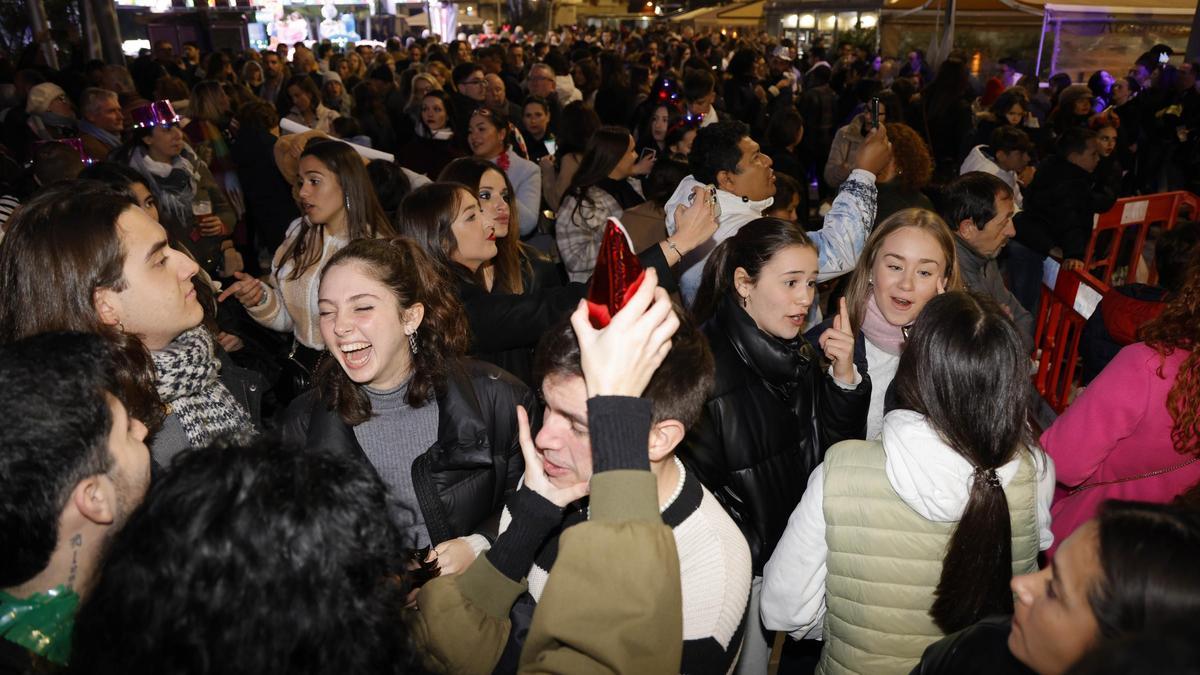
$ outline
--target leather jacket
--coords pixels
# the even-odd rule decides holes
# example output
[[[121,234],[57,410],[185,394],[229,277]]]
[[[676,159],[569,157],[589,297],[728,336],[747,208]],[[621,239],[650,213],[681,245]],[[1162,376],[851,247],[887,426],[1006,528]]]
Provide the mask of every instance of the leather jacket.
[[[787,343],[764,333],[741,307],[728,296],[721,301],[716,313],[702,328],[710,343],[716,367],[714,390],[699,419],[688,434],[680,457],[724,506],[746,536],[752,553],[754,574],[760,575],[805,489],[810,474],[823,460],[826,449],[840,440],[864,438],[871,383],[865,373],[856,389],[842,389],[825,370],[815,348],[802,335]]]
[[[481,534],[492,542],[497,534],[500,514],[506,497],[513,492],[524,470],[515,411],[516,404],[530,411],[532,429],[537,429],[541,411],[530,389],[507,373],[491,364],[464,359],[449,364],[444,385],[438,391],[438,437],[434,444],[414,461],[411,470],[416,496],[433,544],[472,534]],[[287,410],[282,427],[283,437],[287,442],[349,453],[368,461],[350,426],[324,404],[315,388],[298,397]]]

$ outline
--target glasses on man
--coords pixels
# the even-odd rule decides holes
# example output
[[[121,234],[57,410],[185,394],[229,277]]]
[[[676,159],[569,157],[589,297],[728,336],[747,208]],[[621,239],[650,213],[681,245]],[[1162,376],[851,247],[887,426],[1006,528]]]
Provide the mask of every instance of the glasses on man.
[[[486,84],[486,80],[482,79],[467,79],[460,84],[464,85],[477,86],[481,85]]]

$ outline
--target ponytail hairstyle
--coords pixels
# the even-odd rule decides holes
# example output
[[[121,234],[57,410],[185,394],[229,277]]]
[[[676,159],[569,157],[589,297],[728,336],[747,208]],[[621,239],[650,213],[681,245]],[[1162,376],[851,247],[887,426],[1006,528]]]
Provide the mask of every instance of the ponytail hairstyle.
[[[48,187],[20,207],[8,224],[4,244],[0,248],[0,343],[7,343],[50,331],[73,331],[99,334],[111,349],[116,363],[117,388],[114,392],[135,419],[141,420],[152,431],[159,429],[164,418],[164,406],[155,387],[157,378],[151,354],[138,336],[101,321],[93,300],[97,289],[123,290],[127,285],[123,268],[126,256],[117,221],[127,210],[141,208],[125,190],[118,190],[98,181],[80,180]]]
[[[478,199],[481,181],[488,171],[495,171],[501,176],[508,191],[509,219],[509,228],[506,236],[496,238],[497,254],[492,263],[494,273],[493,292],[518,295],[524,293],[524,273],[532,273],[532,266],[522,247],[519,237],[519,211],[516,204],[516,193],[506,172],[490,161],[473,156],[459,158],[452,161],[443,169],[437,178],[438,182],[458,183],[466,186]],[[491,199],[499,199],[500,195],[493,195]]]
[[[322,271],[322,278],[332,269],[340,265],[354,264],[394,293],[399,313],[418,303],[424,306],[424,316],[415,337],[419,349],[412,355],[411,376],[407,392],[407,403],[414,408],[423,406],[443,390],[447,374],[452,362],[465,354],[469,344],[469,331],[465,312],[452,284],[447,281],[438,267],[415,241],[402,237],[390,239],[357,239],[332,256]],[[352,381],[335,359],[323,359],[316,375],[316,386],[324,403],[338,414],[347,425],[354,426],[368,420],[372,414],[370,401],[362,387]]]
[[[773,217],[762,217],[751,221],[738,230],[734,236],[720,243],[713,251],[706,262],[698,291],[691,308],[692,314],[697,324],[701,324],[714,315],[723,298],[734,291],[733,277],[736,270],[741,267],[756,284],[762,268],[779,252],[791,246],[799,246],[817,250],[815,245],[802,228],[793,222]]]
[[[343,207],[346,213],[347,237],[352,241],[357,239],[394,236],[394,230],[379,202],[369,175],[360,157],[349,144],[327,138],[314,138],[308,142],[300,157],[313,157],[320,161],[336,178],[344,194]],[[285,264],[291,265],[286,278],[293,280],[299,279],[308,269],[317,264],[321,257],[325,223],[313,224],[305,216],[302,220],[298,233],[280,260],[279,267],[281,273]]]
[[[1028,382],[1028,359],[1014,324],[991,298],[965,292],[947,292],[930,300],[912,327],[893,382],[898,407],[922,414],[939,437],[974,468],[967,506],[949,542],[930,614],[935,624],[948,635],[989,615],[1013,613],[1010,583],[1012,577],[1011,526],[1007,499],[996,471],[1034,442],[1028,420],[1031,406]]]

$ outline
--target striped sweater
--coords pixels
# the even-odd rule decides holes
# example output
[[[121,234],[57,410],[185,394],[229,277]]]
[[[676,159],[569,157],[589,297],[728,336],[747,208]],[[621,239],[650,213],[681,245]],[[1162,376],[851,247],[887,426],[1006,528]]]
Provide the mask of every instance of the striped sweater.
[[[679,672],[687,675],[731,673],[741,648],[751,581],[751,560],[748,546],[741,532],[713,496],[676,460],[680,475],[677,491],[662,509],[663,522],[673,529],[680,563],[683,622],[683,654]],[[586,499],[567,507],[562,526],[554,531],[540,549],[527,577],[529,589],[515,604],[510,614],[512,625],[509,642],[495,673],[515,672],[518,656],[531,622],[534,609],[548,581],[557,552],[558,537],[565,528],[586,521]],[[508,528],[511,517],[506,507],[501,517],[500,532]]]

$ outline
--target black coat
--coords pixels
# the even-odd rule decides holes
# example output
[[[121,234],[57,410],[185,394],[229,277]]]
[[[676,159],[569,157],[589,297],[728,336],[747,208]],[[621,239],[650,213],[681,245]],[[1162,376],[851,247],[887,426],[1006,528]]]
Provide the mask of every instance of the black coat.
[[[827,448],[843,440],[864,437],[871,385],[866,375],[855,390],[843,390],[824,370],[815,348],[802,336],[790,344],[764,334],[740,306],[727,297],[702,328],[709,340],[716,366],[715,386],[700,419],[688,433],[681,456],[685,464],[720,501],[746,535],[753,559],[754,573],[760,575],[804,491],[811,472],[822,462]]]
[[[499,352],[534,348],[543,334],[572,312],[587,294],[588,284],[575,282],[553,287],[540,286],[520,295],[491,294],[480,285],[460,276],[458,286],[459,295],[465,309],[471,331],[470,354],[490,361]],[[656,244],[639,254],[638,259],[644,267],[655,267],[658,274],[659,284],[669,292],[678,291],[677,283],[660,246]],[[548,273],[539,272],[537,276],[544,278]]]
[[[268,132],[257,130],[241,130],[230,147],[232,160],[236,164],[238,178],[242,186],[246,210],[246,224],[256,239],[254,243],[265,248],[273,253],[283,242],[287,228],[300,214],[292,195],[290,186],[278,169],[274,157],[274,148],[277,138]]]
[[[531,426],[536,428],[541,412],[530,389],[495,366],[465,358],[450,365],[444,389],[438,395],[438,440],[414,461],[411,469],[414,489],[433,543],[477,533],[493,541],[498,533],[499,516],[506,497],[514,491],[524,468],[514,407],[522,404],[531,415]],[[369,462],[351,427],[322,402],[315,388],[298,397],[288,409],[281,429],[285,440],[295,444],[340,451]]]
[[[1025,666],[1012,655],[1007,643],[1011,628],[1011,616],[999,616],[983,620],[967,628],[945,637],[926,648],[918,665],[909,675],[952,675],[962,673],[970,673],[978,675],[1033,675],[1034,671]]]
[[[1054,247],[1060,247],[1065,258],[1082,259],[1093,230],[1093,215],[1107,211],[1115,202],[1116,196],[1104,185],[1097,185],[1089,173],[1062,157],[1056,155],[1050,157],[1039,165],[1033,181],[1024,192],[1023,210],[1014,219],[1017,241],[1044,256]]]
[[[500,367],[531,387],[536,389],[538,384],[533,381],[533,368],[534,344],[489,352],[473,352],[472,356]],[[535,294],[540,291],[564,286],[554,263],[540,254],[536,249],[525,248],[525,253],[531,266],[523,270],[524,294]],[[473,279],[465,275],[460,275],[458,279],[459,296],[463,298],[476,296],[483,291]],[[577,297],[572,293],[566,293],[563,297]],[[504,295],[495,291],[487,295]]]

